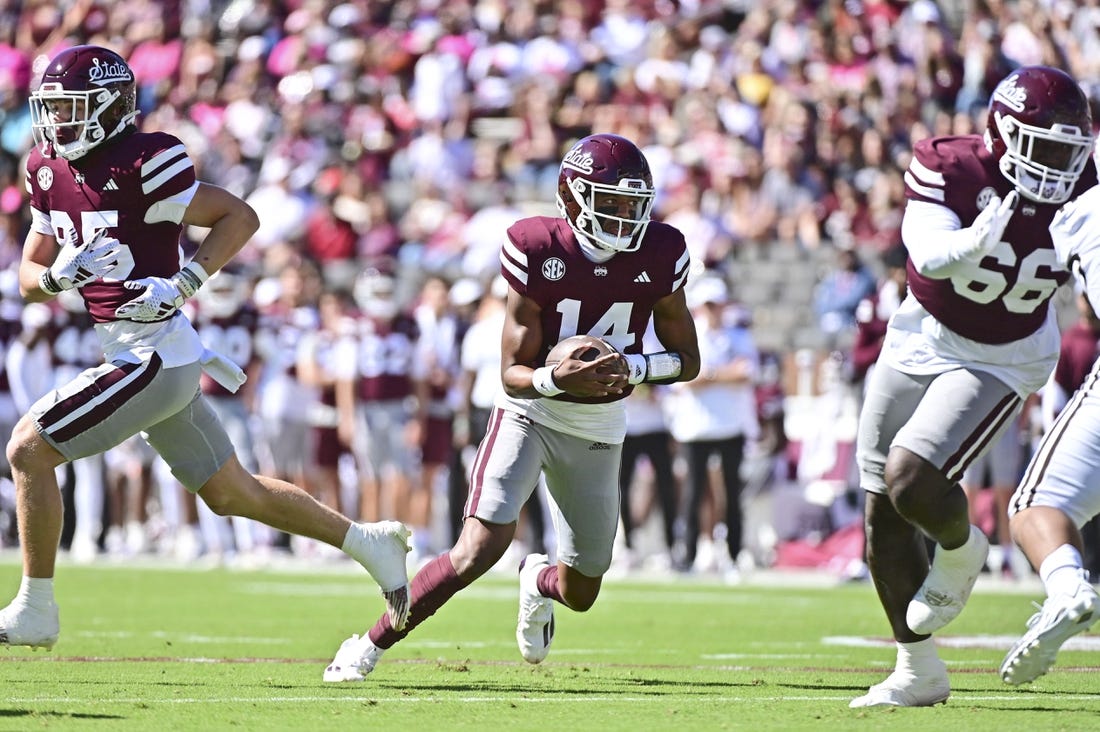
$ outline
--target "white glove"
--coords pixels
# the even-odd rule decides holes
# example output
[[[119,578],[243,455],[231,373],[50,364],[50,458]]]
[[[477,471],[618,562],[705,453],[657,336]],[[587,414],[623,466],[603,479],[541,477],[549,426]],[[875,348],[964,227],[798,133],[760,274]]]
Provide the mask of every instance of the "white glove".
[[[1013,190],[1002,200],[995,195],[975,219],[970,228],[973,233],[973,244],[972,255],[983,256],[992,251],[1000,241],[1006,227],[1013,214],[1018,198],[1017,190]]]
[[[163,320],[177,311],[189,297],[193,295],[209,276],[199,264],[192,262],[170,278],[152,277],[126,281],[123,286],[132,290],[145,290],[141,294],[117,308],[114,314],[118,317],[138,322],[153,322]]]
[[[99,229],[90,240],[79,245],[75,243],[75,230],[67,243],[63,245],[53,264],[41,274],[38,284],[44,292],[55,295],[64,290],[79,288],[92,281],[107,275],[117,265],[121,244],[117,238],[106,236],[107,229]]]

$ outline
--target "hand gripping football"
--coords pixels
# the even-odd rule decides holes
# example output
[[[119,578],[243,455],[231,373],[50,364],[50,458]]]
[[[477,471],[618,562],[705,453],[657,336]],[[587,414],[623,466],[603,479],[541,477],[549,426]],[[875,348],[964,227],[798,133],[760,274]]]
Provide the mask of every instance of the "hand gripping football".
[[[583,361],[592,361],[611,353],[615,353],[616,349],[603,339],[589,335],[576,335],[564,339],[554,346],[548,354],[544,364],[549,366],[559,363],[571,355],[575,351],[583,346],[587,346],[587,349],[580,352],[575,357]]]

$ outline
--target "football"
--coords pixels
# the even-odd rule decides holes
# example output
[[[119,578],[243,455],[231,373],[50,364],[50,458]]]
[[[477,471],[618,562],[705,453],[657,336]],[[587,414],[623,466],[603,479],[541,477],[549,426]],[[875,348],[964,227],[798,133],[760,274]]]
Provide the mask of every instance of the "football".
[[[559,363],[581,346],[588,346],[587,350],[583,351],[577,355],[578,359],[584,361],[593,361],[605,355],[616,352],[612,346],[601,338],[589,335],[576,335],[564,339],[555,345],[548,354],[544,365],[551,365]]]

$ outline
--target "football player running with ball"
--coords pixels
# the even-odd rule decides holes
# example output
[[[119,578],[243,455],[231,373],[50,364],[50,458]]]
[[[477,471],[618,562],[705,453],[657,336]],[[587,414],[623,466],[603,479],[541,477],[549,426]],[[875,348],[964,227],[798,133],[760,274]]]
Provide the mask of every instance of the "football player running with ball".
[[[986,134],[935,138],[918,142],[905,177],[907,201],[901,234],[909,255],[909,294],[890,320],[880,361],[869,380],[860,419],[857,454],[866,501],[867,560],[878,595],[889,620],[897,646],[896,668],[885,680],[851,702],[851,706],[927,706],[945,701],[950,693],[948,675],[930,636],[959,615],[987,558],[988,541],[979,528],[969,524],[967,500],[958,481],[969,464],[986,451],[1021,408],[1023,399],[1043,385],[1058,359],[1060,339],[1050,297],[1070,276],[1067,262],[1058,258],[1048,228],[1063,204],[1096,184],[1089,104],[1078,84],[1063,71],[1036,65],[1015,70],[999,83],[990,99]],[[925,544],[926,537],[937,543],[930,567]]]
[[[594,604],[610,562],[619,513],[618,476],[625,425],[625,398],[636,384],[693,380],[699,371],[699,351],[694,323],[683,294],[690,261],[683,235],[677,229],[649,219],[655,193],[648,163],[636,144],[614,134],[596,134],[577,141],[561,162],[557,202],[562,217],[527,217],[510,226],[500,268],[510,287],[502,339],[502,389],[473,464],[463,527],[454,547],[425,566],[413,579],[410,621],[403,631],[383,615],[364,637],[354,635],[343,643],[324,675],[326,681],[362,681],[385,652],[438,610],[445,602],[496,564],[512,541],[521,509],[544,474],[558,534],[558,562],[552,565],[545,554],[529,554],[520,565],[517,640],[523,659],[537,664],[547,656],[554,631],[554,602],[583,613]],[[546,365],[546,355],[557,342],[579,333],[600,337],[619,350],[588,362],[572,356],[555,365]],[[642,340],[651,316],[664,352],[642,354]]]
[[[181,141],[169,134],[137,130],[134,74],[122,57],[104,47],[78,46],[63,51],[50,61],[30,102],[35,147],[29,154],[26,172],[32,219],[19,271],[20,291],[28,302],[44,302],[67,290],[77,289],[94,321],[106,360],[37,401],[17,424],[6,448],[16,486],[18,526],[23,560],[23,579],[16,598],[0,612],[0,645],[52,648],[61,630],[52,582],[62,523],[62,503],[53,468],[61,464],[105,451],[139,432],[154,447],[187,489],[198,494],[216,514],[242,516],[340,547],[362,564],[384,590],[390,622],[399,627],[408,616],[407,531],[401,523],[358,524],[323,506],[292,484],[247,473],[198,386],[203,371],[234,392],[244,380],[244,373],[228,359],[206,349],[180,306],[243,247],[259,225],[255,212],[240,199],[222,189],[196,180],[194,167]],[[210,229],[191,262],[181,263],[180,235],[185,225]]]

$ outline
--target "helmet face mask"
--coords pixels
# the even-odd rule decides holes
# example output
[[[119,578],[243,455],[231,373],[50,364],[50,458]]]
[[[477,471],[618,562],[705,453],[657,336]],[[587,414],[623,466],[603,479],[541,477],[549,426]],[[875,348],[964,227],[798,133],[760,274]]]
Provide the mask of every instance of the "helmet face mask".
[[[648,164],[640,150],[629,140],[615,135],[599,134],[580,139],[567,153],[561,164],[557,200],[558,208],[578,237],[592,246],[609,252],[632,252],[639,248],[649,222],[655,194]]]
[[[1060,204],[1068,200],[1093,151],[1094,145],[1088,101],[1080,87],[1065,73],[1049,67],[1034,66],[1017,69],[998,85],[990,101],[988,128],[986,132],[987,145],[999,158],[999,167],[1003,175],[1027,198],[1040,203]]]
[[[95,46],[79,46],[62,51],[47,66],[39,87],[31,93],[30,102],[32,129],[35,143],[45,152],[51,147],[56,154],[68,160],[78,159],[134,122],[137,117],[135,77],[123,59],[114,52]]]

